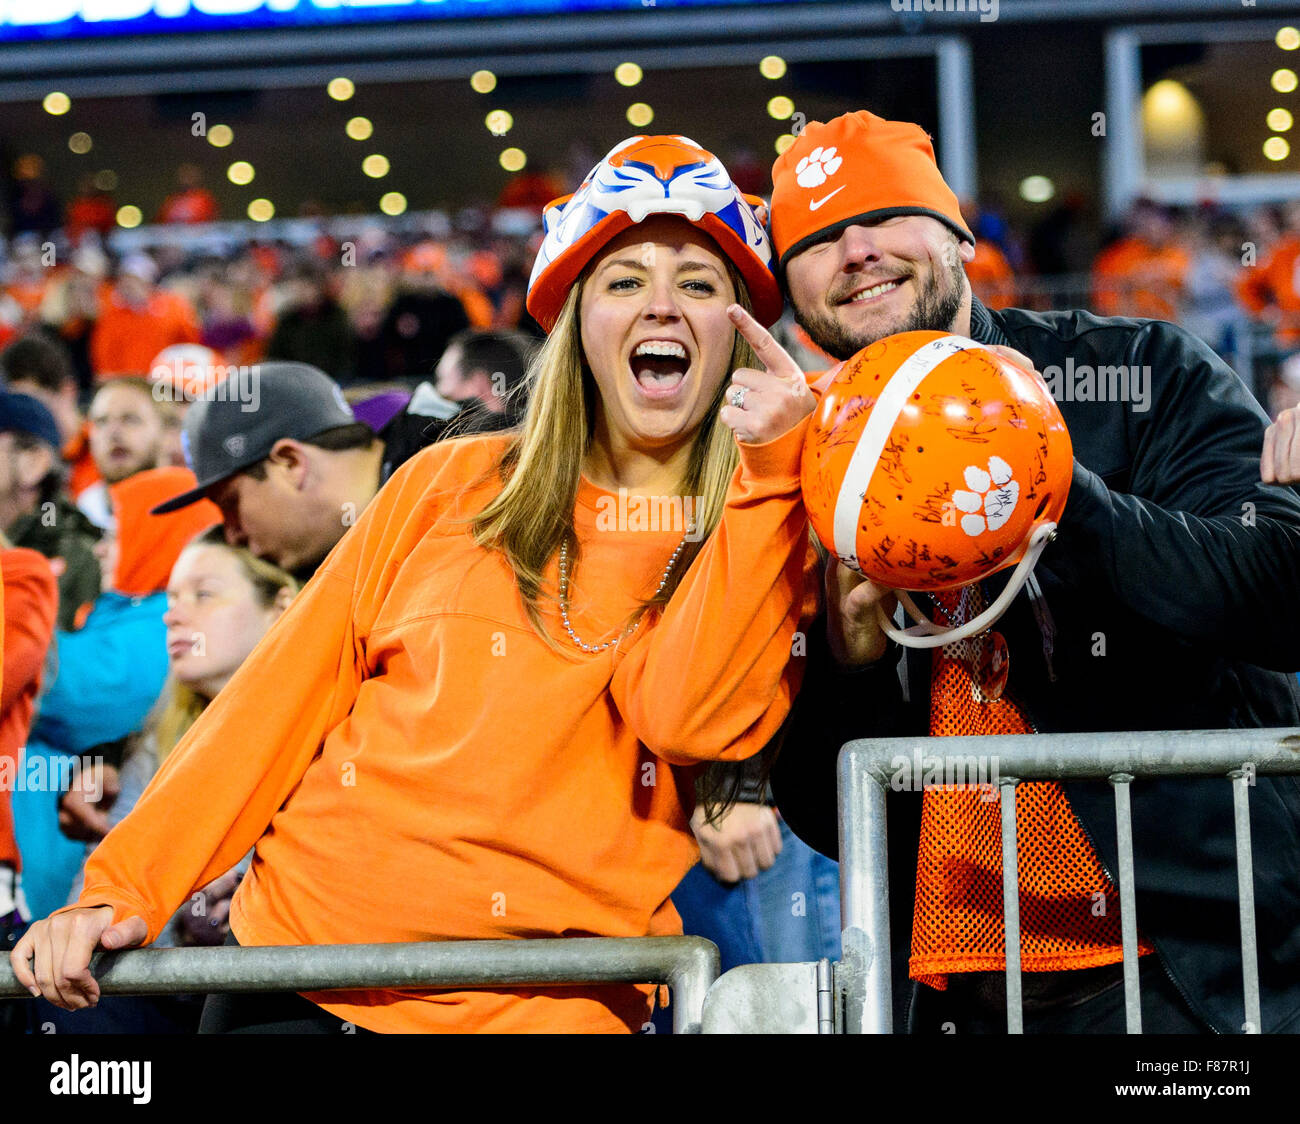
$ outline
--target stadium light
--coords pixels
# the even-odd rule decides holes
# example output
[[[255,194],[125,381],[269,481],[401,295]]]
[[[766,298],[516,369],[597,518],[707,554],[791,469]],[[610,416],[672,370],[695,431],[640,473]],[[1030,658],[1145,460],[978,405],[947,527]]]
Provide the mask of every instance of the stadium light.
[[[494,109],[485,116],[485,125],[494,136],[502,136],[509,132],[513,125],[513,117],[508,111],[501,109]]]
[[[1026,201],[1032,203],[1042,203],[1051,199],[1055,193],[1055,186],[1048,177],[1040,175],[1034,175],[1022,179],[1019,185],[1019,194]]]
[[[788,97],[781,94],[770,99],[767,105],[767,111],[772,118],[779,120],[787,120],[794,114],[794,102]]]
[[[401,193],[394,190],[383,195],[379,204],[381,212],[390,216],[397,216],[403,214],[407,209],[408,204],[406,197]]]
[[[126,229],[132,229],[138,227],[144,218],[141,209],[134,205],[124,205],[117,210],[116,217],[117,224]]]
[[[491,93],[496,87],[497,79],[494,73],[489,70],[482,69],[475,72],[470,79],[470,83],[473,90],[481,94]]]
[[[207,138],[210,145],[219,148],[228,147],[233,141],[233,130],[230,126],[223,124],[217,124],[210,127],[207,134]]]
[[[227,177],[232,183],[242,186],[251,183],[255,175],[255,171],[251,163],[244,161],[237,161],[229,166],[227,170]]]
[[[266,198],[257,198],[248,203],[247,212],[249,219],[259,222],[269,221],[275,214],[274,204]]]
[[[355,94],[355,86],[351,79],[344,77],[336,77],[327,84],[328,96],[337,101],[347,101]]]
[[[770,55],[763,58],[759,65],[761,75],[770,80],[776,80],[781,78],[787,73],[787,64],[780,56]]]
[[[362,116],[355,116],[346,123],[345,130],[348,137],[356,141],[363,141],[369,139],[373,133],[373,125],[369,118]]]
[[[525,167],[527,160],[526,155],[522,149],[515,147],[505,149],[500,155],[499,161],[503,169],[512,172],[518,172]]]
[[[362,163],[362,171],[371,178],[381,178],[388,174],[390,167],[390,162],[386,156],[377,153],[367,156]]]
[[[1285,132],[1290,130],[1293,126],[1294,121],[1293,116],[1286,108],[1278,107],[1269,111],[1266,120],[1268,128],[1274,132]]]
[[[1291,51],[1300,47],[1300,30],[1293,26],[1284,26],[1278,30],[1275,39],[1276,45],[1283,50]]]
[[[1271,136],[1263,144],[1262,149],[1265,157],[1272,161],[1280,161],[1286,159],[1290,152],[1290,146],[1286,139],[1280,136]]]
[[[50,114],[56,116],[65,114],[71,109],[71,100],[67,94],[60,91],[52,91],[44,97],[42,105],[45,111]]]
[[[92,138],[86,132],[76,132],[69,137],[68,144],[69,149],[74,153],[79,155],[83,155],[91,151],[93,145]]]
[[[625,62],[616,67],[614,74],[617,82],[626,87],[634,86],[640,83],[643,77],[643,70],[639,65],[633,62]]]
[[[629,123],[636,127],[644,127],[650,124],[654,118],[654,112],[651,106],[643,102],[638,102],[629,106],[626,112],[626,117]]]
[[[1271,78],[1272,89],[1280,93],[1292,93],[1297,87],[1298,82],[1296,72],[1288,68],[1280,68],[1274,72]]]

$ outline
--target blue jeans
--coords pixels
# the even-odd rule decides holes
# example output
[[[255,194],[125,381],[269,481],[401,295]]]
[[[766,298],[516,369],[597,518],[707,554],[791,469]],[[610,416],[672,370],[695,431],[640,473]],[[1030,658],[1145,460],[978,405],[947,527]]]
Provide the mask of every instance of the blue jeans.
[[[732,884],[719,882],[701,863],[690,869],[671,898],[682,920],[684,934],[709,939],[720,948],[722,973],[748,963],[793,963],[840,959],[839,865],[807,846],[778,819],[783,848],[772,867],[753,878]],[[655,1027],[661,1033],[670,1029],[666,1012],[656,1012]]]

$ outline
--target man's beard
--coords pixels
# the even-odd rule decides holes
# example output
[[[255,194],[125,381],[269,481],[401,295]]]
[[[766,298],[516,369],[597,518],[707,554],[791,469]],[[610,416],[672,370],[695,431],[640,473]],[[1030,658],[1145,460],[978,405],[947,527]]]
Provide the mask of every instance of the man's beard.
[[[957,260],[950,271],[947,292],[940,292],[937,275],[932,273],[929,284],[919,291],[915,305],[904,323],[896,327],[886,327],[880,330],[861,329],[856,336],[836,318],[822,313],[806,314],[795,305],[794,312],[796,320],[817,346],[837,360],[847,360],[867,346],[889,335],[918,330],[952,331],[962,303],[964,272],[961,262]]]

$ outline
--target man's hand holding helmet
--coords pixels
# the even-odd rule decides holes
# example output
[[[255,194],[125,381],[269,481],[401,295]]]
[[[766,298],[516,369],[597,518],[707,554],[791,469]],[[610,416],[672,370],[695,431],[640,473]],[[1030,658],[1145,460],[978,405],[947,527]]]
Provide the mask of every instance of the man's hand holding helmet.
[[[883,656],[887,647],[887,638],[879,624],[875,607],[880,602],[891,616],[897,603],[894,592],[844,566],[833,554],[828,560],[825,575],[828,638],[833,656],[840,665],[846,667],[860,667],[875,662]]]

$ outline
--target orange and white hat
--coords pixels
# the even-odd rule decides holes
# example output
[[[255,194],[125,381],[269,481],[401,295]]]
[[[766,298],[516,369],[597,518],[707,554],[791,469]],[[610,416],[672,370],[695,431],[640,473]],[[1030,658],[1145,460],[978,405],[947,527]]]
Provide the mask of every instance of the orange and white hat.
[[[527,298],[527,309],[544,329],[550,332],[570,290],[582,271],[603,246],[627,228],[657,214],[679,215],[709,234],[739,270],[746,283],[756,319],[769,326],[782,315],[782,299],[773,271],[773,249],[765,228],[766,208],[760,199],[740,193],[717,157],[685,136],[634,136],[617,145],[588,175],[576,193],[553,201],[544,212],[545,236],[533,268]]]
[[[781,271],[802,250],[855,223],[912,214],[927,215],[947,225],[962,241],[976,241],[963,220],[957,198],[939,173],[929,136],[916,124],[887,120],[867,111],[855,111],[826,123],[812,122],[775,162],[772,172],[772,236]]]

